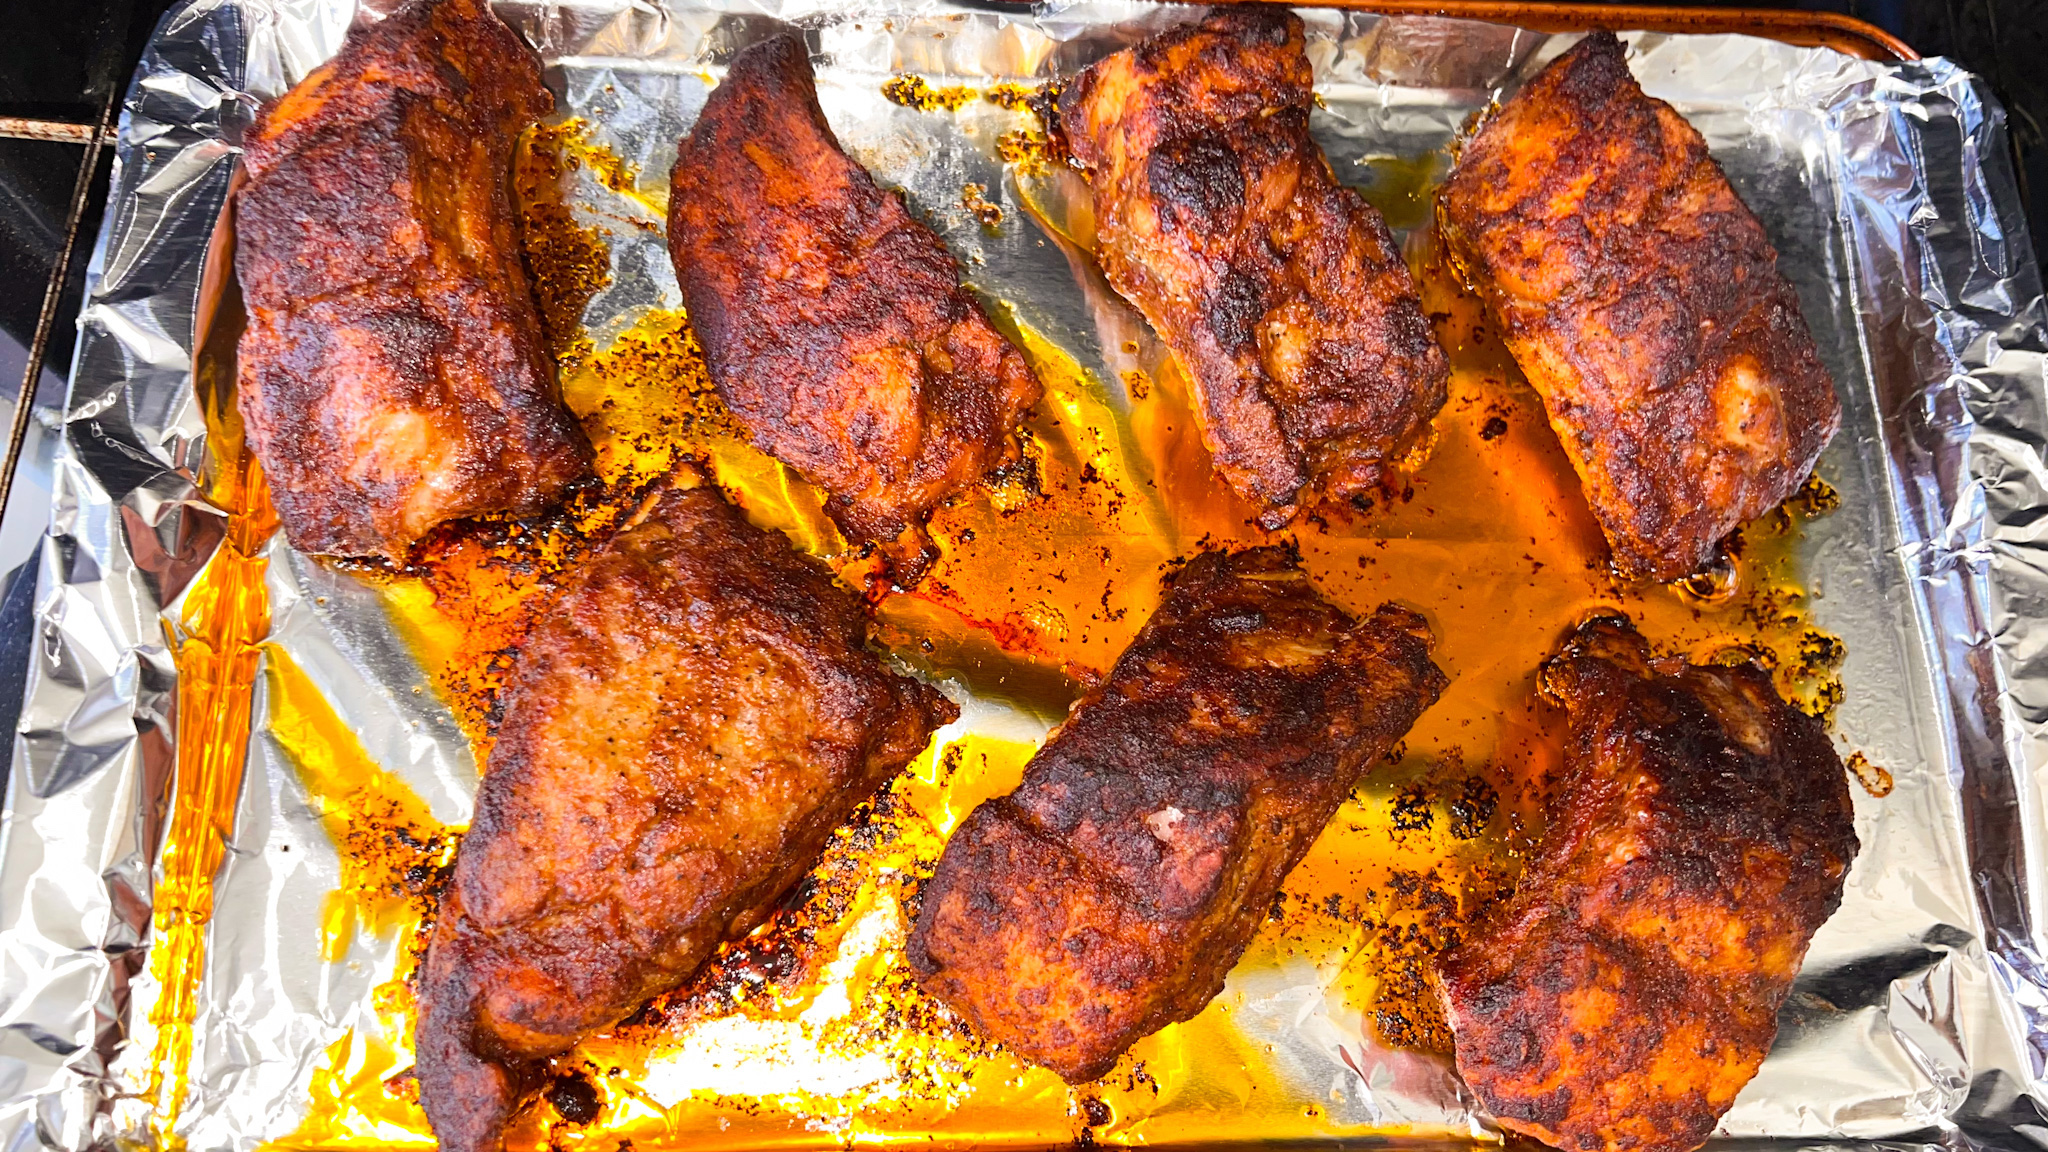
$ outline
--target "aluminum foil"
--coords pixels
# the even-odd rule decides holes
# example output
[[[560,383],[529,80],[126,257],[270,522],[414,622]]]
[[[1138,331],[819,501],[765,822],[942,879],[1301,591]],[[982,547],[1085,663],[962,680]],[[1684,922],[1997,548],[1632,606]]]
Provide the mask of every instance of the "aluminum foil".
[[[1692,119],[1772,235],[1843,398],[1846,425],[1821,469],[1843,495],[1842,510],[1809,526],[1802,548],[1816,623],[1848,642],[1838,735],[1896,777],[1889,797],[1856,796],[1861,852],[1838,913],[1816,937],[1769,1061],[1723,1121],[1720,1138],[2048,1147],[2048,638],[2048,326],[1997,108],[1977,81],[1944,60],[1882,65],[1745,37],[1629,36],[1636,76]],[[33,637],[0,830],[0,1128],[6,1146],[79,1149],[152,1139],[145,1096],[163,993],[147,962],[181,729],[175,644],[190,587],[219,559],[227,518],[200,495],[209,442],[192,375],[204,260],[252,112],[334,52],[356,12],[352,0],[194,0],[166,16],[142,61],[121,117],[110,209],[93,260],[37,574]],[[1134,354],[1113,308],[1018,203],[1032,188],[991,154],[992,110],[933,117],[883,100],[881,82],[908,72],[945,84],[1038,83],[1191,11],[1106,0],[1016,8],[941,0],[881,4],[503,0],[498,10],[543,53],[560,102],[640,172],[640,198],[589,199],[590,219],[607,221],[612,277],[584,314],[600,346],[644,306],[677,304],[656,211],[672,149],[729,54],[788,19],[810,33],[828,117],[853,155],[906,194],[963,259],[968,279],[1092,371],[1115,380]],[[189,1091],[173,1135],[199,1148],[252,1148],[300,1133],[318,1080],[337,1076],[338,1040],[378,1034],[377,989],[392,975],[398,940],[359,932],[336,959],[322,959],[323,910],[343,867],[291,757],[279,702],[260,679],[193,1020]],[[1572,39],[1444,18],[1382,17],[1306,8],[1323,107],[1314,128],[1339,173],[1374,195],[1387,161],[1440,155],[1465,118],[1555,56]],[[265,549],[271,625],[265,654],[301,669],[376,766],[404,781],[440,822],[463,823],[477,772],[467,740],[371,587],[271,540]],[[1311,964],[1240,969],[1225,996],[1238,1037],[1271,1053],[1264,1090],[1322,1111],[1321,1129],[1337,1135],[1489,1133],[1442,1060],[1372,1045]],[[650,1091],[765,1096],[804,1086],[822,1099],[880,1090],[842,1064],[821,1070],[718,1063],[716,1039]],[[1031,742],[1052,717],[954,685],[972,726]],[[964,182],[980,183],[1013,223],[991,233],[959,201]],[[799,1138],[828,1146],[862,1135],[824,1107]],[[417,1145],[418,1132],[364,1126],[365,1140]]]

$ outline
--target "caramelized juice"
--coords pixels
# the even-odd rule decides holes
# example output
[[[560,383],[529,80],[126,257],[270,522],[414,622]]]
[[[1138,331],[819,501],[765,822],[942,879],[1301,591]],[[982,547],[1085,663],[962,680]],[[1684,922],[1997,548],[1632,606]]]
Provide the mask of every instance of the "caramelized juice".
[[[1463,289],[1425,251],[1417,257],[1424,301],[1454,368],[1431,456],[1409,482],[1370,508],[1310,515],[1274,534],[1212,475],[1180,369],[1133,316],[1106,372],[1078,363],[1042,335],[995,310],[1046,385],[1017,466],[936,512],[930,528],[941,553],[924,583],[907,594],[874,589],[878,641],[905,662],[970,689],[978,703],[848,825],[768,925],[722,949],[697,980],[557,1060],[551,1085],[508,1138],[510,1147],[740,1147],[874,1144],[1228,1141],[1386,1133],[1279,1090],[1272,1053],[1236,1017],[1259,1007],[1246,989],[1282,980],[1311,984],[1353,1070],[1378,1052],[1444,1053],[1449,1039],[1426,988],[1429,962],[1511,886],[1540,828],[1543,787],[1559,766],[1559,718],[1535,699],[1535,672],[1565,631],[1595,609],[1626,611],[1658,647],[1702,659],[1762,659],[1790,700],[1822,713],[1838,698],[1839,643],[1807,626],[1794,558],[1800,518],[1826,504],[1824,487],[1743,531],[1718,575],[1685,586],[1625,585],[1609,572],[1604,544],[1537,401]],[[1325,593],[1356,613],[1393,600],[1427,615],[1450,686],[1391,758],[1373,768],[1291,877],[1225,994],[1198,1016],[1140,1041],[1101,1082],[1073,1087],[976,1038],[920,993],[902,958],[907,913],[954,827],[976,803],[1013,788],[1046,729],[1078,693],[1102,678],[1160,601],[1162,577],[1200,549],[1289,542]],[[500,693],[526,628],[564,575],[687,457],[748,513],[866,589],[875,566],[823,516],[821,494],[747,443],[712,389],[684,315],[649,311],[600,349],[571,324],[603,278],[604,240],[550,200],[576,164],[623,172],[580,132],[544,129],[521,163],[528,252],[569,402],[596,446],[598,479],[546,519],[453,525],[434,536],[405,570],[364,569],[485,759]],[[304,717],[291,746],[309,786],[343,798],[330,831],[346,862],[402,824],[421,849],[392,863],[346,863],[334,932],[424,932],[432,897],[401,882],[413,867],[445,871],[447,838],[291,686],[281,665],[276,683]],[[284,1147],[425,1146],[432,1141],[407,1085],[410,949],[381,996],[382,1032],[338,1038],[316,1078],[311,1113]],[[1044,199],[1030,205],[1056,237],[1087,247],[1086,197],[1054,196],[1070,174],[1039,168]],[[905,91],[905,103],[944,111],[954,94]]]
[[[205,498],[228,517],[224,536],[215,553],[163,624],[178,675],[175,706],[176,764],[153,898],[150,971],[160,990],[147,1015],[155,1036],[143,1095],[151,1107],[152,1134],[161,1146],[181,1146],[175,1130],[185,1101],[213,905],[213,887],[234,829],[249,741],[260,645],[271,628],[263,549],[278,524],[265,477],[245,445],[242,426],[216,360],[202,356],[194,375],[209,433],[210,463],[202,481]]]
[[[373,760],[309,678],[282,649],[267,647],[264,653],[270,733],[292,763],[307,799],[337,851],[341,881],[322,906],[321,949],[328,962],[340,962],[358,932],[382,938],[404,936],[394,971],[372,991],[380,1027],[348,1031],[329,1045],[312,1079],[308,1115],[286,1143],[299,1146],[391,1147],[431,1143],[410,1084],[392,1079],[410,1067],[411,977],[423,955],[440,888],[452,863],[457,831],[441,825],[404,783]]]

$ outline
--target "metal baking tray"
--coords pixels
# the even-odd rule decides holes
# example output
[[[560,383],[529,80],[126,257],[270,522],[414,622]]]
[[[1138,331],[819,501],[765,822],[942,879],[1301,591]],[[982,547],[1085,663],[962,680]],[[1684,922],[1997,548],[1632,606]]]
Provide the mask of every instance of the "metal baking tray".
[[[466,635],[422,581],[308,561],[269,538],[220,416],[233,307],[217,276],[237,135],[255,108],[335,50],[354,0],[192,0],[157,29],[110,142],[120,162],[92,269],[58,451],[0,853],[0,1126],[9,1141],[72,1148],[175,1138],[196,1147],[421,1147],[427,1138],[405,1093],[402,974],[424,881],[447,848],[474,781],[463,677],[443,674]],[[1427,192],[1463,119],[1563,47],[1547,30],[1630,27],[1638,77],[1693,118],[1774,237],[1844,399],[1846,428],[1820,469],[1841,507],[1754,532],[1753,590],[1781,594],[1771,626],[1670,590],[1589,589],[1657,620],[1667,643],[1706,649],[1740,635],[1840,637],[1847,660],[1787,686],[1813,700],[1839,690],[1836,729],[1889,795],[1856,794],[1864,852],[1782,1018],[1779,1048],[1724,1122],[1721,1138],[2033,1147],[2048,1099],[2042,714],[2048,657],[2034,631],[2048,587],[2034,510],[2048,505],[2043,315],[1998,112],[1974,79],[1855,22],[1823,14],[1472,3],[1299,7],[1315,33],[1323,146],[1426,259]],[[1518,800],[1501,746],[1419,729],[1402,764],[1367,782],[1214,1007],[1139,1047],[1104,1083],[1071,1090],[922,1016],[890,979],[897,889],[976,796],[1000,790],[1072,692],[1146,613],[1160,563],[1238,530],[1196,502],[1179,504],[1157,532],[1078,540],[1043,522],[993,555],[1035,579],[1078,542],[1117,552],[1092,631],[1055,590],[987,612],[976,595],[891,598],[880,606],[881,642],[969,704],[963,724],[851,830],[777,926],[724,955],[716,977],[582,1052],[514,1144],[740,1147],[1493,1139],[1427,1036],[1403,1035],[1397,953],[1339,874],[1390,833],[1418,859],[1511,859]],[[908,195],[1027,344],[1056,397],[1037,425],[1044,491],[1115,449],[1183,495],[1204,477],[1170,427],[1172,373],[1139,323],[1089,277],[1058,175],[1001,159],[1027,113],[980,97],[1002,81],[1034,82],[1189,10],[1135,3],[834,5],[812,0],[657,6],[649,0],[509,0],[498,7],[550,60],[550,84],[587,129],[555,137],[569,233],[600,236],[606,276],[579,308],[593,343],[576,355],[687,378],[688,347],[646,314],[674,302],[656,229],[665,156],[725,57],[782,16],[813,30],[828,114],[855,156]],[[1305,539],[1312,570],[1340,597],[1423,599],[1458,656],[1456,595],[1413,574],[1443,570],[1455,506],[1442,479],[1374,527]],[[1468,408],[1447,411],[1441,470],[1469,480],[1496,415],[1506,444],[1541,452],[1506,365],[1466,359]],[[780,474],[725,443],[706,450],[747,511],[829,555],[831,535]],[[963,528],[1036,523],[1032,493],[1001,487],[940,515],[956,576],[979,563]],[[228,592],[264,602],[243,633],[217,628]],[[395,831],[409,857],[349,844],[350,828]],[[912,73],[935,104],[892,103],[882,86]],[[992,231],[962,199],[968,183],[1003,212]],[[586,1092],[605,1107],[595,1127],[566,1122]],[[1475,606],[1522,595],[1501,584],[1462,593]],[[243,691],[209,695],[209,666]]]

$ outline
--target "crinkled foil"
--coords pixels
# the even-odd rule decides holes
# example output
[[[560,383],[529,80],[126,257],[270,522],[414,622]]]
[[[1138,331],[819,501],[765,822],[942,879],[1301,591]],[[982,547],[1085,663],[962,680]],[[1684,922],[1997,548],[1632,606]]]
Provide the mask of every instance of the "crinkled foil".
[[[1847,641],[1838,735],[1895,776],[1889,796],[1857,795],[1858,857],[1839,912],[1816,937],[1770,1058],[1723,1122],[1720,1138],[2048,1147],[2048,627],[2048,318],[2026,240],[2000,113],[1976,80],[1943,60],[1883,65],[1746,37],[1631,36],[1635,74],[1696,124],[1777,243],[1845,404],[1845,428],[1822,466],[1843,507],[1809,526],[1801,546],[1815,623]],[[153,1139],[145,1100],[164,994],[149,962],[182,731],[175,646],[193,582],[221,559],[228,518],[200,495],[209,437],[194,388],[194,331],[206,254],[252,112],[335,51],[355,14],[352,0],[193,0],[163,20],[123,107],[108,218],[94,256],[35,584],[34,631],[0,834],[0,1124],[6,1148],[88,1148]],[[939,0],[890,4],[507,0],[498,8],[543,54],[564,111],[585,117],[656,203],[673,148],[725,59],[783,18],[809,30],[828,116],[850,150],[943,231],[973,283],[1089,369],[1114,379],[1128,350],[1059,247],[1019,209],[1020,189],[964,114],[938,117],[884,101],[880,84],[906,71],[944,84],[1037,83],[1191,11],[1102,0],[1028,9]],[[366,931],[328,960],[317,943],[342,864],[290,759],[280,703],[258,678],[246,761],[217,876],[177,1137],[198,1148],[252,1148],[297,1133],[338,1039],[378,1030],[376,1000],[401,944]],[[464,822],[477,770],[466,738],[370,588],[270,541],[266,659],[294,663],[375,765],[401,779],[441,823]],[[1374,194],[1378,160],[1440,156],[1467,115],[1550,60],[1570,39],[1447,19],[1350,14],[1306,8],[1323,107],[1314,125],[1338,172]],[[1258,1089],[1317,1111],[1332,1135],[1489,1133],[1441,1059],[1374,1046],[1310,968],[1282,964],[1241,969],[1225,996],[1238,1036],[1269,1053]],[[612,203],[611,278],[584,315],[600,347],[640,307],[677,303],[653,208]],[[811,1073],[710,1062],[663,1090],[775,1094]],[[969,719],[1034,741],[1051,718],[995,700],[969,700]],[[991,233],[960,202],[964,183],[979,182],[1012,223]],[[824,1113],[797,1142],[876,1140]],[[356,1146],[418,1144],[418,1133],[367,1127]],[[856,1080],[806,1086],[823,1095],[869,1090]]]

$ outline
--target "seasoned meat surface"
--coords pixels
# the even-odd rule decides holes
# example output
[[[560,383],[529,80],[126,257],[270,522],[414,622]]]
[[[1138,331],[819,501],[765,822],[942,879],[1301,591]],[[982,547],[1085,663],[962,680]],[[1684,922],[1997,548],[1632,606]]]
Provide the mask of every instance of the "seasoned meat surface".
[[[1755,666],[1698,666],[1657,658],[1625,619],[1596,618],[1581,627],[1543,671],[1541,689],[1570,712],[1565,775],[1548,804],[1548,827],[1513,896],[1441,963],[1440,983],[1462,1076],[1503,1126],[1573,1152],[1687,1152],[1704,1142],[1772,1046],[1780,1010],[1814,933],[1839,905],[1847,869],[1858,848],[1844,769],[1822,724],[1781,702],[1768,675]]]
[[[238,405],[291,544],[307,552],[402,559],[412,542],[444,520],[497,512],[537,514],[588,470],[589,448],[580,428],[562,404],[522,261],[507,181],[518,133],[553,106],[533,53],[478,0],[414,0],[395,14],[351,35],[338,55],[260,113],[245,139],[245,185],[236,197],[237,274],[249,317],[239,348]]]
[[[673,173],[668,236],[683,297],[718,391],[757,445],[829,493],[825,509],[851,540],[879,545],[899,586],[915,584],[936,554],[923,524],[935,506],[973,485],[1012,453],[1018,419],[1040,397],[1040,384],[1021,354],[992,327],[939,238],[842,151],[820,108],[802,37],[790,33],[750,47],[737,56],[680,148]]]
[[[1077,1083],[1102,1075],[1131,1043],[1169,1023],[1192,1017],[1219,992],[1283,882],[1363,772],[1401,738],[1446,683],[1428,656],[1433,640],[1420,617],[1388,605],[1361,622],[1324,600],[1285,551],[1264,547],[1230,555],[1207,552],[1190,563],[1104,684],[1085,696],[1029,766],[1017,791],[979,806],[953,835],[923,896],[907,953],[924,986],[987,1037]]]
[[[1841,420],[1838,400],[1770,242],[1689,123],[1667,104],[1646,96],[1630,73],[1620,41],[1605,32],[1588,35],[1497,111],[1465,146],[1440,196],[1440,217],[1451,256],[1475,282],[1523,371],[1536,387],[1624,574],[1669,580],[1697,571],[1732,528],[1773,508],[1802,484]]]
[[[1098,258],[1107,280],[1144,314],[1192,377],[1197,420],[1217,470],[1235,490],[1263,507],[1263,523],[1278,528],[1304,503],[1364,496],[1392,478],[1392,470],[1427,448],[1431,420],[1445,401],[1449,366],[1420,308],[1413,281],[1381,216],[1354,191],[1339,185],[1309,132],[1312,80],[1300,18],[1271,5],[1220,8],[1200,23],[1166,32],[1088,67],[1061,93],[1059,122],[1074,157],[1089,173],[1094,195]]]
[[[531,1088],[540,1062],[691,977],[720,941],[750,931],[816,862],[830,834],[867,795],[924,749],[933,730],[958,714],[936,691],[887,671],[865,648],[865,619],[855,599],[795,553],[781,535],[753,528],[712,489],[669,491],[587,563],[523,646],[469,831],[462,841],[422,973],[417,1048],[421,1099],[444,1152],[497,1149],[502,1129]]]

